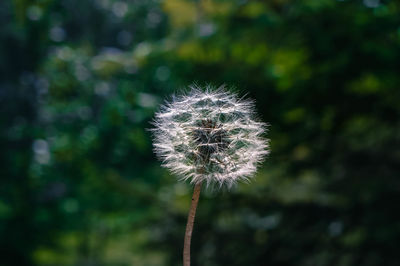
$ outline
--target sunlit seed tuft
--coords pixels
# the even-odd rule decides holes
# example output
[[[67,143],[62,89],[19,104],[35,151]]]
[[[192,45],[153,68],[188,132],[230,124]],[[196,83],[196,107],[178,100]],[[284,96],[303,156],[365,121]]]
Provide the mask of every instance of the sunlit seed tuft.
[[[258,165],[269,152],[268,147],[268,141],[263,136],[266,130],[266,124],[255,119],[254,101],[239,99],[237,95],[226,90],[222,87],[216,89],[212,87],[201,88],[193,85],[188,93],[172,97],[172,101],[165,103],[156,114],[153,123],[154,151],[163,162],[163,166],[169,169],[184,180],[190,180],[193,184],[205,181],[208,185],[213,183],[230,187],[240,180],[247,180],[255,174]]]

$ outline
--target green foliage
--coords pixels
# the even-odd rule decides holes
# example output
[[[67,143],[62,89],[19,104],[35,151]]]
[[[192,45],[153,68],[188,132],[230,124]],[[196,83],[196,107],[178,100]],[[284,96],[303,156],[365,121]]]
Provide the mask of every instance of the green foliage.
[[[271,154],[253,183],[240,185],[231,191],[205,191],[200,199],[192,246],[193,265],[342,265],[399,265],[397,246],[400,235],[398,207],[399,197],[400,146],[399,131],[400,5],[395,1],[366,0],[362,1],[187,1],[183,0],[149,1],[8,0],[0,2],[0,161],[2,170],[0,192],[0,265],[180,265],[184,230],[192,189],[188,184],[178,183],[156,160],[151,150],[150,121],[158,105],[166,96],[194,82],[233,85],[256,100],[258,112],[263,120],[270,123]]]

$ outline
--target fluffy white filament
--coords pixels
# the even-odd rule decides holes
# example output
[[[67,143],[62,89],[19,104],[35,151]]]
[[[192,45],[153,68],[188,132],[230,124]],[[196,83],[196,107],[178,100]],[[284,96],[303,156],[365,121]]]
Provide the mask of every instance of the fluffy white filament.
[[[172,97],[172,101],[164,104],[156,114],[153,122],[154,150],[157,155],[163,162],[163,166],[169,169],[184,180],[189,180],[195,184],[204,181],[208,184],[216,183],[230,187],[240,180],[247,180],[256,173],[257,166],[268,153],[268,142],[263,136],[266,130],[266,124],[255,120],[254,101],[239,99],[237,95],[227,91],[222,87],[216,89],[209,87],[203,89],[193,85],[187,94]]]

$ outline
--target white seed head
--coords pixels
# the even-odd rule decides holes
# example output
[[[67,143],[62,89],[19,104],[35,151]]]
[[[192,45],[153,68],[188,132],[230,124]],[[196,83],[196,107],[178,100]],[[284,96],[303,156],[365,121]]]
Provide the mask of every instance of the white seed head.
[[[255,174],[258,165],[269,152],[267,139],[263,138],[267,125],[255,119],[254,101],[240,99],[236,94],[226,91],[223,86],[217,89],[209,86],[203,89],[193,85],[188,93],[172,97],[172,101],[165,103],[156,114],[153,123],[153,144],[156,155],[163,161],[163,165],[184,180],[188,180],[196,184],[204,181],[208,184],[217,184],[230,187],[240,180],[247,180]]]

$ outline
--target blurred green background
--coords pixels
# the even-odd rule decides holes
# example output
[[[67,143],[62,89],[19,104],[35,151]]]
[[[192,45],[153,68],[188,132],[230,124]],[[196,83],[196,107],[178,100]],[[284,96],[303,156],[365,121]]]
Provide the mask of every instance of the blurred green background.
[[[111,0],[1,0],[0,7],[0,265],[81,266],[144,266],[181,265],[183,237],[192,188],[189,184],[182,183],[160,166],[152,152],[149,121],[165,97],[193,83],[235,86],[240,93],[256,100],[258,113],[263,121],[270,123],[271,153],[251,184],[240,184],[231,191],[204,190],[200,200],[192,243],[192,265],[226,266],[282,265],[311,266],[400,265],[400,119],[400,2],[377,0],[352,1],[316,0],[223,1],[211,0],[186,1],[182,0],[115,1]]]

